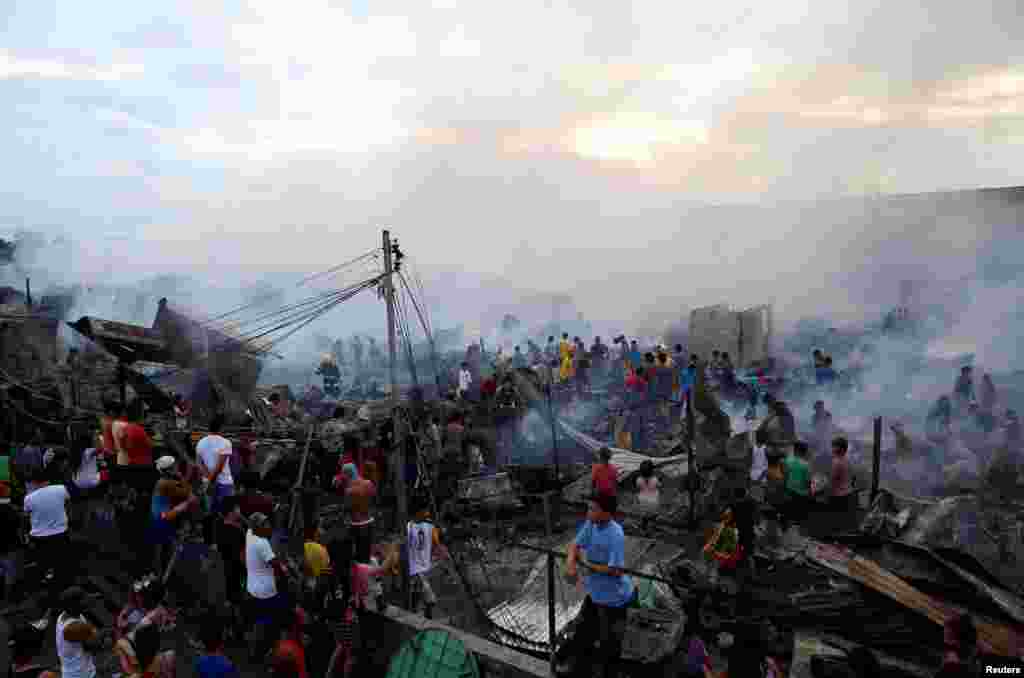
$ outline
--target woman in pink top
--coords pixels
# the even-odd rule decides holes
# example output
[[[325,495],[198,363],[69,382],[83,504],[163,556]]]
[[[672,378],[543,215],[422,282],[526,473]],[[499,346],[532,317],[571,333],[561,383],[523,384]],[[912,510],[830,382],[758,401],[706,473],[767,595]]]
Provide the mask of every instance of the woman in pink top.
[[[851,474],[847,455],[848,449],[848,442],[846,438],[838,437],[833,440],[832,449],[833,454],[832,461],[829,504],[831,508],[838,511],[850,511],[850,500],[852,496]]]
[[[355,650],[358,644],[359,628],[358,609],[365,609],[370,590],[370,579],[384,577],[399,563],[399,551],[395,550],[388,554],[383,565],[378,566],[353,561],[350,572],[350,582],[351,590],[343,604],[343,610],[334,628],[336,646],[329,661],[327,675],[351,676],[356,658]]]

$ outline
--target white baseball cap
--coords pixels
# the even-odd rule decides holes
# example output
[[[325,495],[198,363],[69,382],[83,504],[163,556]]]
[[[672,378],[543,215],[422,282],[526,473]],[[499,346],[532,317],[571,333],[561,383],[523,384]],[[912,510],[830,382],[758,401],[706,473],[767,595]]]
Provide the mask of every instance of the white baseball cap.
[[[155,465],[157,470],[162,472],[170,469],[174,467],[176,463],[176,459],[172,456],[167,455],[161,457],[156,461]]]

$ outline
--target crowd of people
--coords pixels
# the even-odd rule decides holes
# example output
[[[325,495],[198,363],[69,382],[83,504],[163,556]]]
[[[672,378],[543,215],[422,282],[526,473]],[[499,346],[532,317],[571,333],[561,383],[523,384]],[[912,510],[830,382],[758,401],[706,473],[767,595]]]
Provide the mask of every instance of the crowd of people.
[[[599,388],[622,400],[625,423],[613,442],[618,447],[648,452],[652,433],[669,430],[679,421],[687,401],[710,383],[720,395],[747,402],[750,419],[763,404],[766,416],[752,433],[749,481],[733,495],[702,553],[713,567],[751,583],[760,575],[755,556],[763,514],[776,512],[783,528],[800,525],[815,510],[852,515],[858,491],[850,465],[850,441],[837,432],[823,399],[814,403],[810,429],[801,436],[794,413],[782,399],[762,392],[764,372],[741,378],[730,354],[715,350],[707,361],[678,345],[641,351],[638,341],[619,337],[608,346],[597,336],[590,347],[567,334],[494,355],[493,370],[484,377],[480,347],[471,347],[459,371],[452,399],[462,405],[442,414],[412,404],[404,443],[396,459],[393,420],[377,425],[338,406],[322,425],[314,446],[317,484],[344,502],[345,525],[337,535],[307,518],[301,558],[293,562],[274,536],[280,525],[280,500],[268,492],[249,439],[226,435],[224,417],[214,416],[202,433],[191,431],[188,403],[175,401],[175,431],[148,432],[143,408],[112,405],[95,426],[66,431],[60,446],[37,434],[30,444],[0,447],[0,567],[5,598],[12,603],[34,587],[25,586],[27,554],[43,591],[41,620],[14,629],[12,675],[93,678],[99,654],[110,651],[125,676],[174,677],[175,656],[162,649],[163,639],[191,615],[173,572],[188,538],[220,554],[226,599],[223,609],[204,611],[196,673],[209,678],[239,674],[224,648],[244,639],[251,654],[246,659],[276,676],[306,676],[315,669],[351,676],[360,662],[360,626],[366,610],[387,606],[382,581],[406,571],[411,587],[408,600],[430,618],[438,602],[427,575],[448,553],[434,514],[460,478],[497,463],[474,442],[475,413],[483,404],[498,419],[524,406],[511,370],[531,370],[545,390],[572,398],[589,397]],[[592,498],[564,571],[587,594],[574,640],[559,651],[562,669],[580,671],[584,658],[598,659],[611,676],[618,665],[627,610],[639,595],[624,569],[624,532],[618,522],[618,472],[606,447],[591,469]],[[80,586],[86,559],[67,557],[106,531],[140,555],[131,565],[135,582],[112,629],[104,629],[88,616],[88,596]],[[939,400],[928,419],[929,440],[946,441],[953,420],[970,421],[987,432],[995,429],[997,396],[989,374],[976,395],[971,368],[964,368],[951,393]],[[376,521],[378,503],[391,489],[393,463],[403,463],[413,499],[413,517],[405,527],[404,550],[380,545]],[[642,530],[662,509],[662,480],[651,463],[644,463],[636,479],[636,501],[649,511]],[[688,670],[699,676],[712,669],[697,615],[687,631]],[[964,619],[952,633],[947,664],[968,663],[974,652]],[[814,351],[816,385],[827,389],[837,378],[830,356]],[[59,666],[48,667],[35,663],[45,633],[55,633]],[[1012,410],[1006,412],[1007,439],[1019,455],[1020,427]],[[780,675],[778,658],[765,655],[759,664],[765,675]],[[599,640],[600,654],[589,652]],[[278,414],[280,397],[270,407]]]
[[[374,530],[380,486],[385,486],[391,422],[375,427],[338,409],[322,429],[313,463],[321,466],[322,485],[343,505],[344,523],[326,537],[313,511],[307,518],[302,555],[292,559],[280,543],[280,498],[267,493],[249,441],[225,434],[223,416],[214,416],[202,433],[189,430],[184,416],[175,416],[175,431],[146,430],[138,407],[128,411],[112,403],[94,426],[68,432],[58,443],[41,430],[30,445],[0,449],[0,563],[4,600],[9,604],[35,603],[41,615],[13,630],[14,675],[93,678],[104,656],[118,664],[123,677],[170,678],[175,672],[174,654],[157,651],[183,619],[200,620],[196,674],[208,678],[239,675],[225,651],[226,643],[244,641],[250,652],[246,661],[276,676],[305,676],[330,669],[334,676],[352,675],[360,654],[359,619],[369,606],[386,604],[379,578],[397,575],[403,562],[429,617],[436,599],[426,578],[434,561],[447,554],[438,532],[430,529],[432,504],[426,492],[415,493],[415,516],[407,526],[407,556],[400,563],[399,550],[382,547]],[[134,581],[126,607],[107,630],[88,614],[89,597],[81,587],[90,567],[86,557],[72,557],[111,542]],[[222,561],[224,601],[206,599],[178,574],[188,541],[203,545],[207,556]],[[459,445],[460,421],[454,419],[443,431],[435,416],[418,425],[412,455],[422,440],[439,460],[445,445]],[[33,664],[47,633],[55,633],[58,663],[47,669]],[[429,463],[422,482],[435,482],[443,469]],[[42,600],[30,600],[41,587]],[[217,570],[203,567],[204,577]]]

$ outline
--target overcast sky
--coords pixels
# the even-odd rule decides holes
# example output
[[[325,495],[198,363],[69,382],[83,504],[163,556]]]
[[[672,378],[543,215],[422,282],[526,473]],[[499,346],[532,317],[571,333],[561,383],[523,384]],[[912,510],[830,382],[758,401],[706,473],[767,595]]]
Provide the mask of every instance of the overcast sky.
[[[390,226],[422,269],[500,276],[521,289],[570,291],[589,316],[622,317],[641,307],[665,312],[703,300],[716,303],[738,279],[772,302],[796,288],[771,287],[777,271],[793,271],[829,241],[821,225],[766,220],[734,225],[728,237],[693,216],[692,205],[710,202],[767,202],[881,192],[911,192],[1024,184],[1024,23],[1015,0],[964,2],[781,0],[774,2],[459,2],[334,1],[8,2],[0,4],[0,144],[4,157],[0,215],[7,227],[67,232],[95,256],[74,258],[63,270],[79,274],[190,272],[212,281],[255,280],[263,270],[316,271],[377,246],[382,225]],[[781,257],[764,260],[760,246],[785,241]],[[700,263],[699,285],[685,271]]]

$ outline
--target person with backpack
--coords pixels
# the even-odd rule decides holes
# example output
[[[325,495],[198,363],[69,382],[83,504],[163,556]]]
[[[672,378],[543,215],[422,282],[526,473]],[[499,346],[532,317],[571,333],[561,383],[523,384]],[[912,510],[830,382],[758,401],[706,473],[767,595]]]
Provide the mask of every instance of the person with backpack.
[[[98,629],[84,617],[86,597],[85,591],[79,587],[74,586],[64,590],[60,600],[60,611],[56,624],[56,648],[61,666],[61,678],[96,678],[95,654],[103,646]]]
[[[121,668],[125,675],[140,675],[150,669],[155,660],[159,658],[158,673],[155,678],[166,678],[173,675],[175,656],[174,650],[165,652],[159,657],[151,653],[153,634],[156,634],[156,650],[159,650],[160,633],[174,628],[176,624],[176,615],[165,603],[166,588],[153,577],[146,577],[133,585],[133,593],[137,594],[135,601],[140,604],[138,609],[133,609],[125,620],[128,623],[122,626],[122,616],[118,620],[120,636],[114,647],[114,654],[118,657]]]

